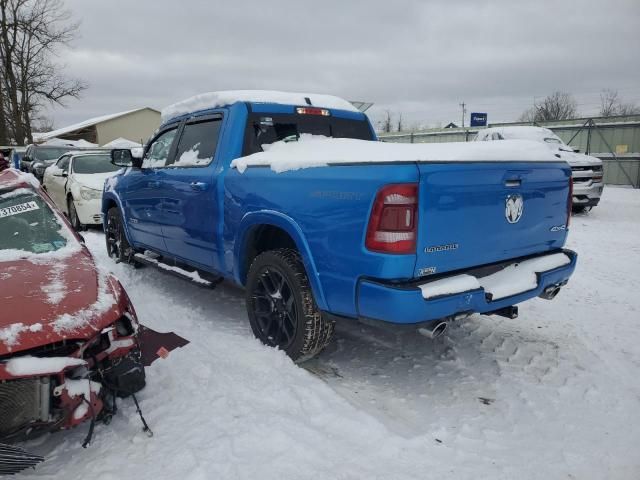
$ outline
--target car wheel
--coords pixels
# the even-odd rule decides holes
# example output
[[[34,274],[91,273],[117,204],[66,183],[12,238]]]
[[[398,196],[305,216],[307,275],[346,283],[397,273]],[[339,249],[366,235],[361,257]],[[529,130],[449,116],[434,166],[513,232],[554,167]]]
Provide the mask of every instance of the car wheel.
[[[105,235],[107,252],[109,256],[118,262],[122,262],[129,263],[135,266],[140,265],[133,260],[134,251],[127,239],[124,230],[121,213],[117,207],[113,207],[107,211],[107,221]]]
[[[572,213],[577,214],[583,213],[586,211],[586,207],[584,206],[572,206]]]
[[[307,275],[298,252],[292,249],[280,249],[265,252],[257,256],[250,266],[246,287],[246,304],[251,327],[254,335],[266,345],[284,350],[287,355],[297,362],[302,362],[316,355],[328,345],[334,332],[334,321],[326,318],[319,309],[314,299]]]
[[[73,227],[76,231],[80,231],[84,230],[84,225],[80,222],[74,202],[73,198],[69,197],[67,200],[68,213],[69,219]]]

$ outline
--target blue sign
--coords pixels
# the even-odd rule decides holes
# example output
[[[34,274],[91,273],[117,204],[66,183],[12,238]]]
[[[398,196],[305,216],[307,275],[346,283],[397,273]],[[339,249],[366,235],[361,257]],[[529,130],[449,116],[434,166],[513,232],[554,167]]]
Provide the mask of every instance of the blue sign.
[[[482,127],[487,126],[487,113],[471,113],[471,117],[470,124],[471,127]]]

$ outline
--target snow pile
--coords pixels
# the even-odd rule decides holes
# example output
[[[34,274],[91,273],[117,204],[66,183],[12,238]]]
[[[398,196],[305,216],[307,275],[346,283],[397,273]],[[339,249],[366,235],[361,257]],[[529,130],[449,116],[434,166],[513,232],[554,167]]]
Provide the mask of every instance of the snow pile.
[[[83,359],[70,357],[42,357],[25,356],[10,359],[6,363],[6,371],[13,376],[28,376],[49,374],[59,372],[68,368],[87,364]]]
[[[47,295],[47,302],[53,305],[60,303],[65,297],[67,293],[67,287],[63,280],[63,273],[65,269],[65,264],[61,263],[56,265],[51,269],[49,277],[49,283],[41,287],[42,291]]]
[[[66,313],[59,316],[50,322],[54,330],[58,333],[68,332],[82,328],[95,319],[112,308],[116,304],[116,300],[109,285],[109,280],[108,275],[100,269],[98,269],[98,290],[96,302],[90,306],[72,314]]]
[[[179,167],[199,166],[203,166],[209,164],[211,160],[211,157],[203,158],[199,158],[199,147],[200,143],[195,144],[190,151],[188,150],[182,153],[179,158],[172,166]]]
[[[75,408],[73,415],[74,419],[80,419],[86,416],[89,411],[89,405],[88,403],[91,399],[91,393],[98,394],[103,386],[100,383],[92,381],[88,379],[66,379],[64,384],[57,388],[65,388],[69,396],[73,398],[76,397],[81,397],[88,401],[87,402],[83,402]]]
[[[138,148],[143,147],[140,143],[132,141],[123,137],[118,138],[113,140],[103,145],[103,148],[123,149]]]
[[[467,274],[457,275],[419,285],[423,298],[430,299],[440,296],[457,294],[482,288],[496,300],[528,291],[537,287],[537,273],[546,272],[570,263],[570,258],[563,253],[557,253],[527,260],[510,265],[503,269],[487,276],[478,278]]]
[[[194,282],[206,286],[210,286],[211,282],[202,278],[197,271],[189,271],[176,266],[169,265],[162,262],[150,255],[145,253],[145,254],[136,253],[134,256],[139,259],[143,261],[152,263],[159,268],[163,270],[173,272],[178,274],[189,279]]]
[[[103,234],[89,231],[85,238],[98,263],[116,272],[131,297],[141,322],[158,331],[174,331],[192,342],[147,369],[147,386],[137,395],[144,415],[155,434],[151,440],[142,432],[132,399],[118,400],[119,413],[108,426],[97,422],[91,448],[81,449],[89,425],[27,442],[28,451],[46,456],[46,462],[20,475],[20,480],[152,479],[321,479],[331,480],[382,479],[409,480],[432,478],[442,480],[501,479],[638,479],[639,466],[640,422],[638,371],[640,360],[638,317],[640,212],[640,191],[607,187],[601,204],[587,215],[573,217],[569,246],[582,255],[574,276],[553,302],[535,298],[521,306],[518,320],[476,315],[464,322],[452,324],[440,341],[429,341],[408,327],[384,331],[356,322],[340,321],[334,342],[322,355],[301,367],[293,364],[282,352],[262,346],[251,334],[242,291],[224,283],[212,292],[149,268],[135,270],[106,256]]]
[[[98,145],[87,141],[83,139],[77,140],[71,140],[56,138],[50,138],[39,146],[66,146],[74,148],[91,148],[98,147]]]
[[[211,109],[234,104],[238,102],[269,103],[299,106],[308,106],[306,99],[310,99],[312,105],[316,107],[345,110],[355,112],[359,112],[351,103],[341,98],[331,95],[260,90],[238,90],[236,91],[222,91],[205,93],[197,95],[171,105],[163,109],[161,113],[161,120],[165,122],[175,117],[200,110]]]
[[[36,189],[41,186],[40,182],[32,174],[23,172],[19,170],[10,168],[2,171],[0,171],[0,187],[3,189],[10,189],[26,183]]]
[[[29,326],[22,323],[14,323],[0,329],[0,341],[10,348],[18,342],[18,339],[21,334],[28,331],[33,332],[37,332],[42,330],[42,325],[38,323]]]
[[[263,145],[264,151],[233,160],[231,166],[237,168],[241,174],[250,166],[270,166],[272,170],[278,173],[291,170],[340,164],[391,162],[476,162],[480,161],[505,162],[563,162],[544,145],[536,142],[520,140],[508,140],[496,142],[458,142],[435,144],[411,144],[389,143],[350,139],[329,138],[321,136],[303,134],[297,142],[280,141],[270,145]]]
[[[480,285],[484,288],[485,292],[492,295],[492,300],[496,300],[534,289],[537,287],[537,273],[546,272],[570,263],[570,258],[562,252],[556,254],[530,259],[516,264],[510,265],[502,270],[487,276],[479,279]]]
[[[419,285],[424,299],[429,299],[441,296],[466,292],[480,288],[480,284],[477,279],[478,278],[466,274],[462,274],[430,282],[425,284]]]

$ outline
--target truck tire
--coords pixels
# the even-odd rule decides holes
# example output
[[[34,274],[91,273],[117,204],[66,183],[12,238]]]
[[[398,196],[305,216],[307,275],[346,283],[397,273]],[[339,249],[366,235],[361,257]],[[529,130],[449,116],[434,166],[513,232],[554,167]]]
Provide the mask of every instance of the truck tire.
[[[266,345],[282,349],[294,362],[302,362],[316,355],[328,345],[334,332],[334,321],[326,318],[319,309],[314,299],[302,261],[298,252],[292,249],[278,249],[262,253],[255,258],[249,269],[246,288],[246,304],[251,327],[254,335]]]
[[[117,207],[111,207],[107,213],[107,221],[105,234],[106,246],[108,255],[118,263],[123,262],[138,266],[138,263],[133,260],[134,251],[127,239],[124,230],[121,213]]]

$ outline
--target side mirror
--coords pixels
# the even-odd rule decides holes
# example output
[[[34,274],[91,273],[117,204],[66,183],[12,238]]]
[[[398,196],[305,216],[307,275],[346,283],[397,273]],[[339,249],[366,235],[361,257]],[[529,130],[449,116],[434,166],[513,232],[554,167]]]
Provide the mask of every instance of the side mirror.
[[[61,176],[66,178],[67,176],[68,178],[68,172],[66,171],[62,171]]]
[[[573,150],[574,153],[580,153],[580,149],[572,146],[569,147]]]
[[[143,158],[139,155],[135,155],[139,152],[134,152],[129,149],[113,149],[111,152],[111,163],[116,166],[122,167],[126,167],[141,168]]]

